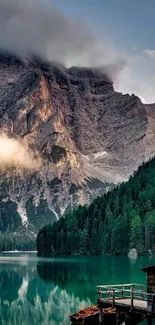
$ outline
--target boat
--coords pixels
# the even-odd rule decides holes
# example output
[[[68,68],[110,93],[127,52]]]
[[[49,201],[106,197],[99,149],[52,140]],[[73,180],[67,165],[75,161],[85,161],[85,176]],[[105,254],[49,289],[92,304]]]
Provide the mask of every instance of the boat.
[[[102,313],[105,314],[116,314],[116,308],[112,307],[108,307],[110,308],[102,308]]]
[[[116,308],[111,307],[107,308],[102,308],[102,321],[103,319],[105,324],[107,323],[116,324],[116,316],[117,318]]]
[[[73,313],[75,314],[70,315],[70,320],[72,323],[73,324],[89,324],[93,322],[94,325],[95,323],[95,322],[99,323],[99,316],[100,312],[98,306],[91,306],[79,311],[80,312]]]
[[[115,307],[110,307],[108,308],[102,308],[102,319],[103,319],[105,324],[116,324],[118,320],[120,325],[121,324],[125,321],[125,313],[123,312],[118,312]]]

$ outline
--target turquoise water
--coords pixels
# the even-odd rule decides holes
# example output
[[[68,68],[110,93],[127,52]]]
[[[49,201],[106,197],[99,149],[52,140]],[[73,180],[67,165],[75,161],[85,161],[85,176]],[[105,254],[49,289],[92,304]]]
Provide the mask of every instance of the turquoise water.
[[[101,257],[72,257],[62,258],[40,259],[34,254],[28,254],[11,253],[0,255],[0,324],[5,325],[69,325],[69,320],[68,316],[75,311],[85,307],[96,303],[96,286],[102,284],[133,283],[131,282],[145,284],[145,274],[140,269],[145,266],[155,264],[155,255],[151,256],[143,256],[136,259],[130,259],[127,257],[113,257],[109,256]]]

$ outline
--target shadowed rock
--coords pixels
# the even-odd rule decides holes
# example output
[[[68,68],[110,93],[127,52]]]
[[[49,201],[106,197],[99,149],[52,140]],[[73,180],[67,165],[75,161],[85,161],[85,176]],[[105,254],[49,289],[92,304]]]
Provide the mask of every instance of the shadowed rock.
[[[35,156],[41,158],[42,164],[39,170],[24,170],[18,167],[6,169],[1,169],[0,198],[3,202],[11,201],[15,202],[23,224],[27,226],[30,221],[35,231],[48,222],[55,220],[67,210],[78,204],[87,204],[91,198],[104,192],[114,184],[126,180],[140,164],[150,158],[155,153],[155,105],[144,105],[137,96],[123,95],[114,91],[113,84],[103,71],[98,69],[80,68],[74,67],[67,69],[60,64],[41,61],[39,58],[27,59],[22,60],[4,53],[0,58],[0,129],[10,137],[23,140],[33,152]],[[30,215],[30,204],[34,209],[34,216]]]

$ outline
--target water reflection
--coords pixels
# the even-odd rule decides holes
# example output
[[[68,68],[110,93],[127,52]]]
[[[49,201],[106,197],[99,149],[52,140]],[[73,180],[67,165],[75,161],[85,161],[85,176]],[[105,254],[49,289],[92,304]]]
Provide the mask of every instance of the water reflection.
[[[40,278],[37,272],[37,269],[31,265],[27,266],[18,265],[14,267],[6,264],[0,267],[0,324],[5,325],[60,325],[58,324],[64,325],[69,324],[68,315],[78,309],[84,308],[92,303],[89,298],[85,300],[76,295],[67,293],[66,289],[59,286],[56,282],[56,276],[54,276],[54,281],[50,280],[48,283]],[[45,264],[47,268],[49,264]]]
[[[69,325],[69,314],[96,303],[96,285],[101,284],[131,282],[145,283],[145,275],[138,270],[149,263],[147,258],[139,258],[137,263],[132,263],[128,258],[94,257],[86,258],[80,257],[64,259],[58,259],[44,260],[39,259],[34,256],[17,256],[0,257],[0,324],[5,325]],[[150,264],[155,263],[155,256]]]

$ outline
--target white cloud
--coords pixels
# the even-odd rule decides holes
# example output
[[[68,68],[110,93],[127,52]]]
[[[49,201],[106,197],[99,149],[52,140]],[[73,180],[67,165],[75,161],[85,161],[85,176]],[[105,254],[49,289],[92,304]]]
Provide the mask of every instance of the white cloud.
[[[89,25],[84,20],[68,18],[60,12],[47,1],[31,0],[0,0],[0,47],[6,49],[14,51],[22,55],[37,54],[49,60],[59,61],[68,66],[76,65],[83,66],[100,66],[104,67],[110,65],[110,75],[113,75],[113,69],[115,74],[122,70],[127,63],[128,59],[124,52],[109,44],[103,39],[98,39]]]
[[[20,167],[28,169],[39,169],[41,165],[41,161],[39,158],[35,159],[34,154],[26,144],[20,140],[12,138],[9,138],[6,134],[2,133],[1,135],[0,133],[0,168],[12,166],[16,167]]]
[[[59,11],[48,2],[39,0],[0,0],[0,48],[10,50],[21,55],[28,56],[32,54],[38,55],[46,59],[51,60],[58,61],[68,66],[76,65],[81,66],[85,66],[102,67],[103,69],[114,82],[115,89],[124,93],[134,93],[139,96],[146,102],[151,102],[155,101],[154,81],[155,69],[155,50],[145,49],[139,54],[138,49],[139,43],[132,50],[130,56],[123,50],[118,48],[109,41],[105,40],[101,35],[97,37],[92,29],[84,20],[68,18]]]
[[[135,55],[132,54],[131,61],[119,75],[114,85],[116,90],[123,93],[136,94],[141,99],[143,103],[154,103],[155,101],[155,60],[152,60],[152,56],[150,59],[150,56],[146,55],[145,50]]]
[[[155,50],[147,49],[146,49],[142,51],[144,52],[142,53],[146,54],[149,58],[154,59],[155,59]]]

